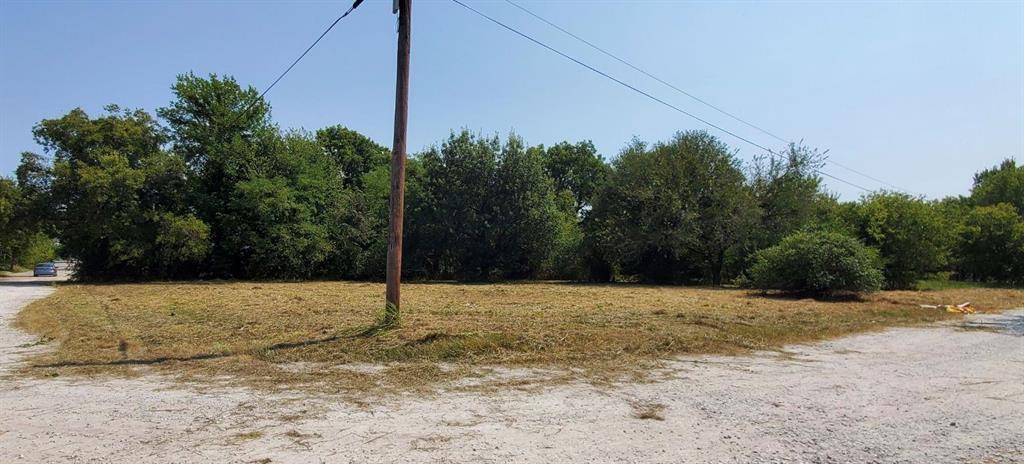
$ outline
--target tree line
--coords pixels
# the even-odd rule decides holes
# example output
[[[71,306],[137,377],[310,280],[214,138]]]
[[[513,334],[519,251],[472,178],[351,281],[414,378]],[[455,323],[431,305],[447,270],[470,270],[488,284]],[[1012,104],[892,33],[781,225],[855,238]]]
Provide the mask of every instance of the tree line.
[[[833,234],[854,240],[828,249],[868,248],[887,288],[909,288],[922,278],[942,272],[963,279],[1017,283],[1024,281],[1024,170],[1011,159],[975,175],[971,195],[932,201],[897,192],[872,193],[852,202],[842,202],[824,189],[818,170],[826,162],[823,152],[792,144],[775,156],[764,154],[745,166],[725,143],[703,131],[681,132],[664,142],[632,141],[609,163],[589,141],[529,146],[518,134],[486,136],[460,129],[429,149],[412,155],[408,164],[404,271],[408,278],[478,281],[517,279],[631,280],[668,283],[718,284],[743,281],[765,251],[798,234]],[[271,119],[269,106],[253,88],[243,88],[231,77],[184,75],[173,86],[174,100],[154,114],[111,105],[94,117],[80,109],[37,123],[32,132],[46,155],[24,152],[14,179],[0,179],[0,265],[25,265],[55,252],[78,262],[78,278],[99,280],[222,278],[291,279],[321,278],[382,279],[387,245],[389,150],[359,133],[339,125],[312,131],[280,129]]]

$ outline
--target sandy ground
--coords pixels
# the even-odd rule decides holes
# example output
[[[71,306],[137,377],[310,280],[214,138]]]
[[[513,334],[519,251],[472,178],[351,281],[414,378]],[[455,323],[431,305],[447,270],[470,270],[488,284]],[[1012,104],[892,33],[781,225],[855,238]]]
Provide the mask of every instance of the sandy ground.
[[[1024,462],[1024,311],[970,318],[969,324],[897,329],[810,345],[788,347],[786,353],[762,353],[739,357],[705,357],[681,359],[666,364],[664,381],[602,388],[581,383],[522,390],[509,389],[488,393],[442,391],[430,397],[401,397],[367,406],[304,394],[271,395],[240,389],[193,390],[152,375],[129,380],[25,379],[12,377],[9,372],[31,351],[41,349],[30,336],[9,327],[18,308],[53,291],[49,286],[8,280],[0,283],[0,463],[43,462],[517,462],[916,462]]]

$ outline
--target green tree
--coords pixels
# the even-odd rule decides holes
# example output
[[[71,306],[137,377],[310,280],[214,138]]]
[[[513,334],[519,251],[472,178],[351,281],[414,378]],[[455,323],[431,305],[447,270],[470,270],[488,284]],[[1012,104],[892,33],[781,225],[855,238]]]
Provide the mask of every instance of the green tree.
[[[971,192],[971,198],[977,206],[988,206],[1003,203],[1012,204],[1017,210],[1018,214],[1024,215],[1024,165],[1017,166],[1015,159],[1006,159],[999,166],[984,170],[976,174],[974,178],[974,185]]]
[[[588,140],[572,144],[568,142],[562,142],[545,149],[541,146],[533,149],[542,151],[544,169],[548,176],[553,179],[556,190],[571,192],[577,213],[581,213],[591,207],[595,196],[607,177],[610,168],[599,154],[592,142]]]
[[[384,165],[365,173],[359,183],[362,187],[358,189],[347,189],[342,199],[332,211],[329,233],[336,249],[330,254],[328,266],[342,277],[358,279],[374,279],[379,280],[385,278],[388,233],[390,186],[390,166]],[[406,206],[408,211],[412,204],[410,192],[414,190],[416,165],[415,160],[409,159],[406,168]],[[412,260],[407,257],[413,252],[411,247],[405,246],[407,256],[404,260],[403,271],[408,274]]]
[[[19,266],[26,268],[30,268],[39,263],[51,261],[57,257],[57,253],[56,244],[52,238],[42,232],[28,232],[22,235],[22,239],[18,245],[16,251],[15,260]]]
[[[342,201],[342,189],[335,165],[310,134],[299,132],[291,132],[280,137],[262,163],[265,168],[251,170],[246,179],[234,185],[228,205],[221,214],[226,228],[233,233],[224,237],[221,244],[224,255],[222,261],[234,261],[233,273],[240,276],[301,278],[332,273],[322,266],[335,249],[327,230],[333,208]]]
[[[233,233],[227,224],[238,222],[223,214],[225,207],[234,201],[236,184],[272,171],[273,154],[281,142],[280,134],[270,121],[270,107],[251,86],[243,90],[233,78],[214,75],[204,78],[189,73],[179,75],[172,89],[175,97],[168,106],[157,110],[157,114],[166,121],[170,129],[173,152],[187,164],[189,173],[188,197],[197,217],[209,226],[211,247],[208,270],[215,275],[228,276],[241,271],[238,256],[224,247]]]
[[[863,198],[855,212],[856,229],[867,245],[877,248],[882,256],[887,287],[898,289],[910,288],[929,273],[940,271],[946,266],[953,239],[953,230],[947,226],[940,214],[940,209],[920,199],[901,193],[883,192],[869,195]]]
[[[440,147],[432,147],[420,155],[425,174],[423,205],[413,209],[417,214],[411,218],[410,231],[423,251],[420,254],[423,261],[418,266],[434,277],[453,276],[466,279],[480,279],[488,277],[493,258],[488,237],[488,220],[490,216],[490,202],[502,200],[490,198],[491,181],[494,179],[500,145],[497,138],[483,138],[463,130],[457,134],[453,133]]]
[[[468,280],[533,277],[538,273],[553,252],[563,219],[572,212],[560,209],[551,179],[544,173],[542,156],[535,151],[526,150],[521,139],[511,134],[503,146],[497,138],[478,137],[465,130],[453,134],[439,147],[431,148],[419,156],[423,169],[422,187],[409,208],[410,247],[416,247],[412,267],[434,277],[452,277]]]
[[[237,274],[246,276],[268,278],[303,278],[316,274],[327,255],[331,250],[325,227],[316,223],[311,207],[300,198],[301,194],[290,187],[287,180],[282,178],[255,178],[237,184],[226,212],[228,224],[235,233],[224,238],[224,248],[234,256],[238,263]]]
[[[172,129],[173,149],[187,164],[190,175],[189,196],[195,206],[196,218],[209,226],[210,247],[209,268],[213,275],[243,277],[303,277],[334,274],[323,266],[336,250],[327,229],[338,214],[337,207],[343,202],[343,174],[327,149],[311,134],[300,132],[283,133],[270,121],[270,108],[253,88],[242,89],[233,78],[211,75],[207,79],[187,74],[179,76],[174,88],[175,98],[168,107],[157,110]]]
[[[1012,283],[1024,283],[1024,220],[1012,205],[1004,203],[974,208],[966,216],[958,238],[956,249],[958,274],[963,278],[984,281],[992,281]]]
[[[0,268],[29,267],[38,262],[52,260],[56,254],[55,244],[50,235],[52,231],[52,217],[49,199],[49,185],[52,175],[44,158],[33,153],[23,152],[21,163],[16,170],[16,180],[0,178],[0,239]]]
[[[729,273],[734,275],[744,272],[751,266],[754,255],[757,251],[777,244],[785,237],[799,230],[836,230],[829,216],[837,201],[824,191],[818,170],[823,166],[825,157],[822,152],[791,143],[780,155],[763,155],[755,157],[749,172],[749,183],[751,192],[758,209],[759,219],[742,245],[734,248],[726,260]]]
[[[389,150],[363,135],[340,125],[319,129],[316,133],[316,140],[330,156],[334,161],[340,171],[340,177],[346,187],[358,187],[364,175],[374,169],[388,165],[390,158]]]
[[[726,253],[744,241],[757,219],[757,209],[738,161],[724,143],[703,131],[679,133],[669,142],[656,144],[649,149],[641,142],[635,141],[627,147],[613,165],[614,169],[594,208],[595,220],[604,228],[602,242],[611,247],[609,251],[625,272],[656,281],[678,281],[701,279],[717,284],[722,283]]]
[[[59,118],[43,120],[34,129],[35,138],[53,157],[53,166],[46,166],[39,157],[27,156],[18,171],[27,186],[49,189],[47,193],[38,195],[48,203],[57,237],[66,255],[79,261],[77,269],[80,277],[90,279],[126,277],[140,278],[175,275],[192,275],[202,257],[195,254],[179,255],[165,248],[171,242],[154,239],[167,232],[166,228],[190,217],[183,195],[170,189],[183,186],[186,175],[184,162],[161,148],[168,137],[149,114],[139,110],[123,110],[111,104],[104,115],[93,118],[78,108]],[[202,243],[190,243],[191,247],[205,248]]]
[[[32,152],[22,152],[21,161],[16,170],[16,179],[24,201],[24,207],[28,213],[26,218],[27,222],[31,222],[31,228],[40,230],[51,231],[52,219],[53,212],[51,207],[50,190],[53,174],[51,167],[45,158]]]
[[[0,177],[0,269],[12,269],[16,263],[17,253],[18,233],[14,221],[16,212],[22,200],[17,184],[11,179]]]
[[[804,228],[815,222],[820,202],[825,195],[821,188],[821,178],[817,171],[824,165],[825,155],[815,150],[791,143],[784,153],[784,160],[774,156],[763,156],[756,158],[752,170],[750,183],[753,194],[761,211],[760,226],[756,238],[758,248],[774,245],[794,232]]]
[[[575,211],[570,204],[559,204],[551,178],[545,173],[543,155],[536,151],[527,150],[520,136],[511,133],[500,151],[489,198],[495,199],[488,206],[489,214],[488,225],[490,238],[495,254],[494,264],[504,278],[521,278],[536,277],[547,262],[548,258],[561,247],[571,246]]]

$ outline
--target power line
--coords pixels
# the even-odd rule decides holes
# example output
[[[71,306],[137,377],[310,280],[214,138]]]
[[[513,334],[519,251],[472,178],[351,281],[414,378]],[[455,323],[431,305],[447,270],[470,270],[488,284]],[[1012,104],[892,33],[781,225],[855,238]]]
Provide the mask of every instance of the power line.
[[[329,25],[314,42],[310,45],[283,71],[260,95],[261,99],[284,77],[335,27],[340,21],[356,9],[364,0],[355,0],[351,7]]]
[[[541,16],[512,0],[505,0],[506,2],[540,21],[554,28],[597,51],[656,81],[726,116],[756,130],[785,144],[790,144],[794,142],[773,133],[761,127],[739,117],[652,74],[647,71],[566,29]],[[827,161],[828,163],[892,188],[910,193],[912,192],[880,179],[834,161]]]
[[[639,94],[704,124],[729,135],[750,145],[761,149],[776,157],[783,156],[768,148],[711,122],[701,118],[638,88],[606,73],[540,41],[510,26],[467,5],[459,0],[451,0],[455,3],[485,19],[494,23],[542,47],[591,71],[617,83]],[[867,192],[871,192],[872,190],[827,173],[818,169],[813,170],[819,174]]]
[[[236,118],[246,114],[260,101],[262,101],[266,94],[288,74],[316,45],[343,19],[355,10],[365,0],[355,0],[351,7],[338,17],[320,34],[318,38],[309,45],[281,74],[266,88],[261,92],[258,98],[253,100]]]
[[[648,72],[583,38],[569,31],[511,0],[505,0],[506,2],[567,35],[609,57],[682,94],[735,120],[761,132],[783,143],[788,144],[792,142],[768,131],[698,97]]]

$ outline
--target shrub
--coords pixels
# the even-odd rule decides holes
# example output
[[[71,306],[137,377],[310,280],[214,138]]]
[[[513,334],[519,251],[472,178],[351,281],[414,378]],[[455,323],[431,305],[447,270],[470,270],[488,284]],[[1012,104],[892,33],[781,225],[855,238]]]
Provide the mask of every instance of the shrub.
[[[833,232],[799,232],[784,238],[780,244],[760,251],[756,256],[745,285],[764,290],[780,290],[785,292],[810,294],[817,296],[830,296],[843,293],[860,293],[876,291],[881,288],[883,277],[877,255],[854,238]]]

